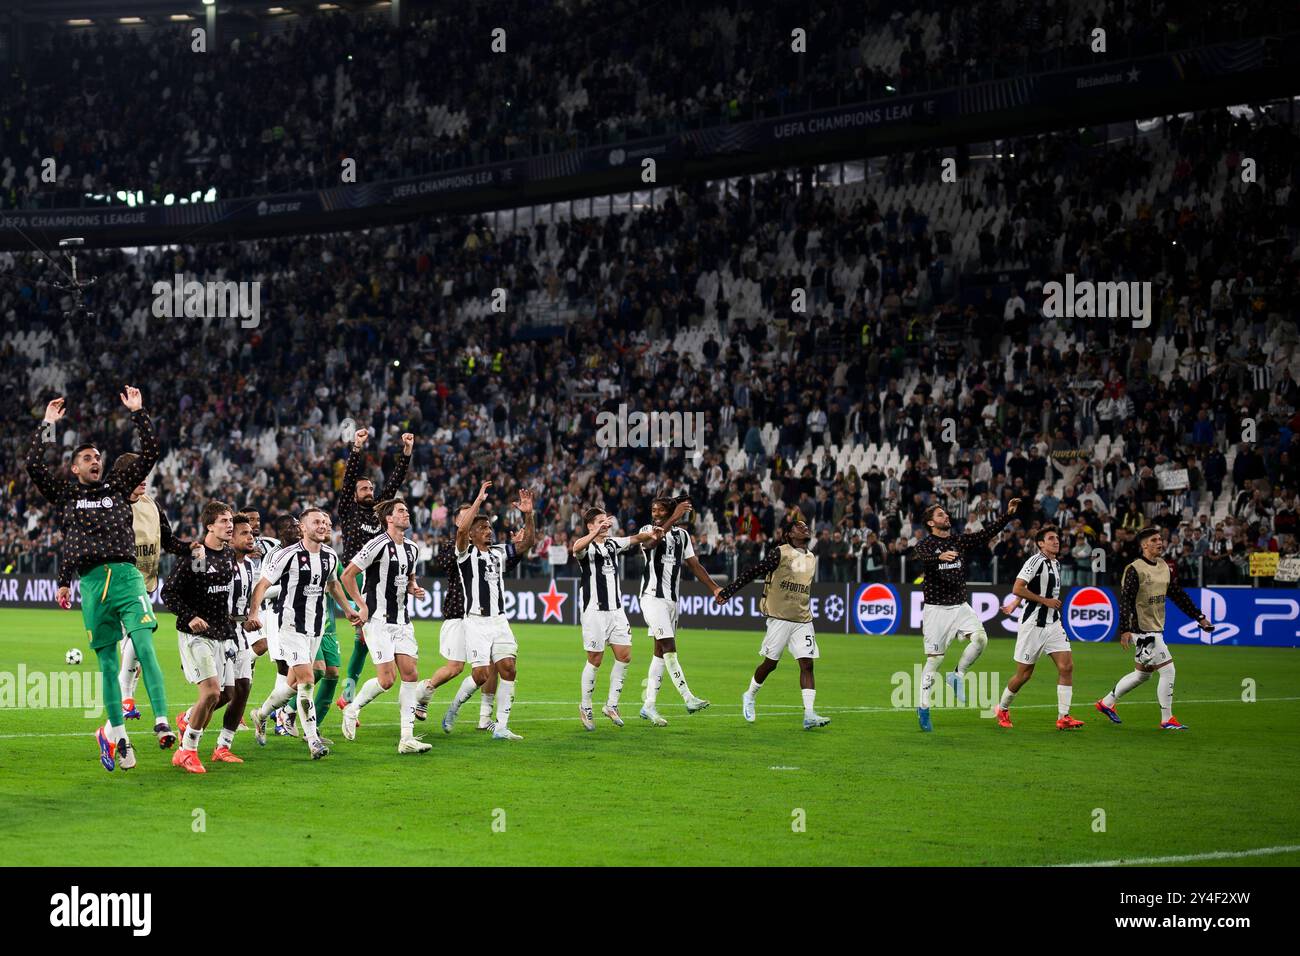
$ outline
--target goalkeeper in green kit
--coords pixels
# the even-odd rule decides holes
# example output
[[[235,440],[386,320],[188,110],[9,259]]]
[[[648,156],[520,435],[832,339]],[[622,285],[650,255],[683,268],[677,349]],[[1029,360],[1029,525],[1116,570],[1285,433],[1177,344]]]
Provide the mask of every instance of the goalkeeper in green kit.
[[[176,739],[166,720],[165,682],[154,651],[152,635],[158,626],[143,576],[137,567],[131,493],[148,475],[160,455],[152,424],[142,409],[141,391],[129,385],[120,396],[135,426],[140,442],[139,457],[105,477],[101,452],[94,444],[82,444],[73,450],[70,478],[52,473],[44,460],[45,445],[54,443],[54,427],[67,411],[63,397],[50,402],[25,460],[33,484],[56,510],[63,537],[63,557],[80,578],[82,611],[88,641],[98,657],[108,722],[96,732],[101,762],[106,770],[134,768],[136,757],[124,729],[119,673],[118,643],[125,633],[134,645],[156,720],[154,728],[161,747],[168,749]]]

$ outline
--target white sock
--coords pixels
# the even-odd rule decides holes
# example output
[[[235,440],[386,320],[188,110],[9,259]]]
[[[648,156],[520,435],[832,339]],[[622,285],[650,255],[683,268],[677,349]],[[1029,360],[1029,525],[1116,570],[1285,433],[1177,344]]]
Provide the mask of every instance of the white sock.
[[[134,698],[140,675],[138,664],[138,660],[132,639],[123,639],[119,676],[119,683],[122,697],[125,700]]]
[[[420,681],[417,690],[416,701],[418,705],[427,706],[434,694],[434,690],[429,681]]]
[[[1150,676],[1148,672],[1134,670],[1120,679],[1111,691],[1103,699],[1103,703],[1108,707],[1113,708],[1118,700],[1136,687],[1148,680]]]
[[[981,655],[987,646],[988,638],[984,632],[980,631],[972,635],[968,646],[962,654],[956,669],[958,677],[964,677],[970,668]]]
[[[125,729],[124,725],[114,726],[106,722],[105,727],[105,731],[110,741],[120,744],[125,737]]]
[[[801,693],[802,697],[805,714],[807,716],[812,716],[815,712],[814,708],[816,692],[815,689],[801,689]]]
[[[1161,708],[1162,722],[1168,722],[1172,717],[1172,705],[1175,675],[1173,662],[1172,662],[1157,670],[1157,697]]]
[[[515,682],[502,679],[498,683],[497,706],[497,726],[504,730],[508,725],[515,688]]]
[[[184,718],[187,725],[192,719],[192,705],[184,713]]]
[[[1057,684],[1058,710],[1058,716],[1066,716],[1069,712],[1072,699],[1072,685],[1065,685]]]
[[[589,660],[584,666],[581,679],[581,703],[583,707],[591,708],[598,670]]]
[[[459,688],[449,709],[453,713],[457,712],[460,708],[474,693],[478,688],[471,673],[464,678]]]
[[[289,685],[286,676],[277,674],[274,687],[270,695],[255,712],[255,716],[259,716],[265,719],[270,717],[277,709],[288,701],[293,695],[293,690]]]
[[[309,741],[315,741],[319,739],[316,723],[316,717],[313,698],[314,684],[308,683],[300,683],[297,688],[297,712],[305,739]]]
[[[1003,692],[1000,701],[1000,708],[1008,711],[1016,696],[1017,692],[1011,690],[1008,686]]]
[[[401,738],[405,739],[414,736],[414,709],[418,694],[419,680],[415,681],[402,681],[399,690],[399,714]]]
[[[385,692],[385,690],[380,683],[377,678],[369,678],[354,698],[351,704],[359,710]]]
[[[693,696],[688,686],[678,659],[676,652],[668,652],[663,655],[664,664],[673,683],[676,687],[684,700],[690,700]]]
[[[751,676],[750,684],[745,696],[751,699],[755,698],[757,693],[762,685]]]
[[[481,697],[479,721],[482,726],[491,719],[493,705],[498,697],[495,693],[488,693],[484,692]],[[500,683],[498,680],[498,689]]]
[[[925,709],[930,706],[931,693],[942,665],[942,657],[936,656],[927,656],[923,667],[921,683],[919,690],[919,697],[918,708]]]
[[[658,692],[661,686],[665,670],[665,663],[662,657],[652,655],[651,658],[644,700],[645,705],[647,709],[654,709]]]
[[[607,702],[607,706],[616,708],[619,703],[625,679],[625,674],[631,662],[621,662],[616,659],[612,667]]]
[[[183,736],[182,749],[196,751],[201,739],[202,731],[189,726]]]
[[[229,748],[233,742],[235,735],[234,731],[229,730],[223,727],[219,734],[217,748],[225,747]]]

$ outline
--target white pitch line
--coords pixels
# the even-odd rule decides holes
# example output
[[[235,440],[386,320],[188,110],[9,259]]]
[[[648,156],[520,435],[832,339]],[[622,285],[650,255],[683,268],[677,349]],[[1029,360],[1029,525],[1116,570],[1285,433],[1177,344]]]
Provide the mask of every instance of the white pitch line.
[[[904,714],[915,717],[914,708],[873,707],[869,706],[854,707],[842,706],[818,708],[828,713],[847,714]],[[702,719],[724,717],[733,719],[739,715],[739,707],[715,706],[712,713],[677,715],[676,719],[683,721],[698,721]],[[71,733],[40,733],[0,734],[0,739],[54,738],[63,737],[93,736],[93,730]],[[566,717],[524,717],[516,719],[515,724],[571,721],[577,718]],[[1238,698],[1218,699],[1197,699],[1181,700],[1180,704],[1244,703]],[[758,716],[763,718],[765,711],[776,710],[803,711],[800,705],[760,705]],[[1292,702],[1300,700],[1299,697],[1258,698],[1256,703],[1277,702]],[[1056,708],[1056,704],[1016,705],[1016,710]],[[1142,706],[1159,707],[1158,701],[1134,701],[1125,703],[1125,707]],[[535,702],[531,705],[552,704],[577,707],[577,702]],[[942,712],[974,711],[978,708],[934,708]],[[398,726],[397,722],[375,722],[372,726]],[[440,722],[434,718],[427,726],[438,728]],[[379,701],[385,704],[397,705],[397,701]]]
[[[914,707],[857,706],[829,705],[818,708],[827,712],[852,713],[915,713]],[[513,707],[551,706],[578,707],[579,701],[515,701]],[[71,706],[29,708],[17,707],[0,707],[0,714],[9,711],[47,711],[86,710],[83,705]],[[1238,697],[1211,699],[1177,699],[1178,704],[1246,703]],[[774,710],[803,711],[803,705],[759,703],[762,710]],[[1049,709],[1058,707],[1055,703],[1040,704],[1015,704],[1012,710]],[[1124,700],[1124,708],[1136,706],[1158,706],[1158,700]],[[978,707],[944,706],[936,704],[932,709],[952,712],[983,709]],[[1287,702],[1300,701],[1300,696],[1258,698],[1256,702]],[[383,706],[399,706],[397,699],[381,699],[371,701],[368,707]],[[441,709],[437,700],[431,702],[432,711]],[[713,707],[728,708],[734,706],[729,704],[719,705]]]
[[[1222,851],[1194,854],[1139,858],[1124,858],[1112,860],[1061,864],[1066,867],[1111,867],[1131,865],[1155,865],[1226,859],[1266,856],[1292,852],[1300,852],[1300,845],[1285,845],[1238,851]]]

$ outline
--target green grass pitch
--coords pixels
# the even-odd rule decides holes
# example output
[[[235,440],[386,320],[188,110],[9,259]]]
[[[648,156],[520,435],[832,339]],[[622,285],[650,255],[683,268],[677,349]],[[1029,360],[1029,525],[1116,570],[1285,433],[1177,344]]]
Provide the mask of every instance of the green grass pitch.
[[[344,741],[335,709],[323,729],[337,744],[328,759],[313,763],[299,739],[271,737],[262,749],[243,731],[234,744],[245,765],[213,765],[205,777],[184,774],[154,745],[144,685],[137,696],[144,718],[128,727],[140,745],[137,769],[104,773],[91,735],[96,722],[73,709],[0,709],[0,845],[7,865],[154,865],[1040,865],[1205,855],[1206,862],[1297,865],[1300,851],[1217,859],[1209,854],[1300,845],[1299,784],[1300,652],[1284,649],[1177,646],[1177,716],[1192,729],[1182,735],[1159,731],[1153,680],[1120,703],[1124,725],[1112,726],[1091,705],[1131,664],[1117,644],[1076,646],[1075,714],[1088,725],[1074,734],[1055,730],[1055,668],[1046,660],[1013,707],[1014,729],[1004,732],[974,709],[934,709],[935,733],[921,734],[912,711],[896,708],[900,673],[911,679],[921,651],[918,638],[820,635],[817,707],[834,722],[820,731],[803,731],[795,663],[785,658],[759,695],[757,723],[742,721],[739,698],[758,659],[759,632],[689,631],[678,646],[690,686],[714,705],[691,717],[667,681],[659,700],[670,726],[657,729],[636,718],[649,647],[644,628],[637,626],[620,731],[598,714],[597,732],[584,732],[575,713],[583,655],[576,628],[519,625],[520,681],[511,725],[525,740],[501,743],[474,729],[478,698],[469,703],[454,734],[445,736],[437,724],[456,683],[439,688],[422,729],[435,748],[427,755],[397,755],[396,689],[366,709],[357,741]],[[64,671],[67,648],[85,649],[84,671],[94,668],[74,612],[0,611],[0,674]],[[179,668],[173,617],[164,614],[156,639],[167,680],[171,718],[194,697]],[[1013,671],[1010,640],[994,640],[978,665],[994,695]],[[420,622],[424,675],[438,663],[435,623]],[[274,672],[263,660],[255,673],[254,702],[264,699]],[[603,702],[611,659],[606,657],[595,699]],[[1256,701],[1242,702],[1244,680],[1254,680]],[[200,750],[206,763],[217,733],[212,729]]]

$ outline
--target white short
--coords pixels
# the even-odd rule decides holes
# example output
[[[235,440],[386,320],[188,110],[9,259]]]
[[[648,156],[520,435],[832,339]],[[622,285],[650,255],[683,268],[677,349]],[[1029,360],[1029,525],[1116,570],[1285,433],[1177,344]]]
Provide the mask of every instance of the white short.
[[[390,623],[385,621],[368,621],[364,627],[365,640],[371,656],[376,664],[380,664],[393,662],[397,653],[418,659],[418,649],[415,638],[413,624]]]
[[[592,608],[581,612],[581,629],[584,649],[589,652],[602,652],[607,644],[628,646],[632,643],[630,627],[625,611],[621,608],[609,611],[603,611]]]
[[[1172,660],[1172,656],[1164,640],[1162,633],[1156,632],[1132,632],[1132,639],[1135,652],[1135,663],[1150,667],[1156,667]]]
[[[464,663],[466,659],[466,646],[465,635],[466,631],[463,618],[444,619],[440,626],[439,635],[439,646],[441,655],[445,660]]]
[[[1014,662],[1028,665],[1033,664],[1043,655],[1061,652],[1071,653],[1069,642],[1061,622],[1057,621],[1041,627],[1031,624],[1020,623],[1013,655]]]
[[[763,656],[771,660],[779,660],[784,650],[788,650],[791,655],[797,659],[809,658],[816,659],[820,656],[812,622],[794,622],[768,617],[766,631],[760,652]]]
[[[927,656],[939,656],[944,655],[955,638],[965,640],[978,631],[983,630],[983,626],[973,609],[967,602],[959,605],[925,605],[922,610],[924,651]]]
[[[258,633],[267,641],[267,654],[273,660],[278,661],[285,660],[280,646],[279,635],[280,630],[278,616],[274,609],[268,606],[263,608],[262,612],[259,616],[262,626]]]
[[[207,637],[178,630],[179,655],[183,672],[188,682],[196,685],[204,680],[220,677],[223,672],[224,650],[222,646],[223,642]]]
[[[278,631],[278,650],[282,656],[273,660],[283,660],[290,666],[305,665],[312,668],[316,653],[322,640],[322,636],[311,636],[299,631],[285,628]]]
[[[679,612],[679,602],[651,595],[642,597],[640,601],[641,609],[647,625],[651,639],[655,640],[675,638]]]
[[[473,667],[486,667],[501,660],[517,656],[517,644],[505,615],[488,616],[469,614],[465,619],[465,632],[466,662]]]
[[[238,648],[232,656],[224,653],[222,658],[223,668],[221,686],[226,687],[233,686],[237,680],[251,680],[252,676],[253,662],[255,656],[251,649],[243,648]]]

